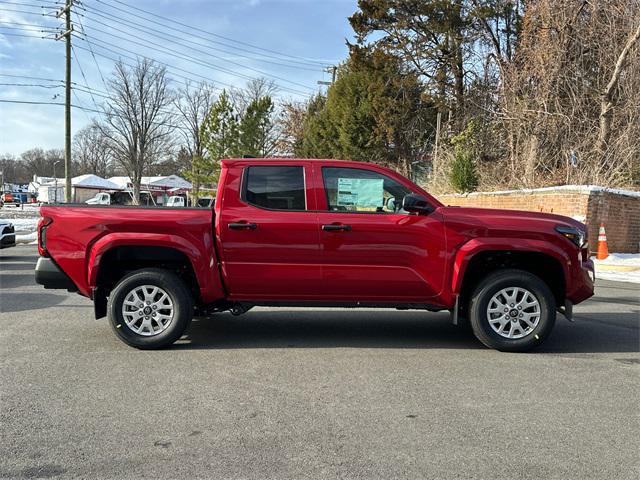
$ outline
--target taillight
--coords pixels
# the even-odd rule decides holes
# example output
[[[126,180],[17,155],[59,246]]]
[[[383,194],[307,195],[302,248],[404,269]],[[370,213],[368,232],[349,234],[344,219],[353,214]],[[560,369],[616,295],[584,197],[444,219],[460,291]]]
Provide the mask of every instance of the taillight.
[[[38,251],[41,256],[48,256],[46,249],[46,232],[47,228],[53,221],[53,219],[49,217],[41,217],[38,223]]]

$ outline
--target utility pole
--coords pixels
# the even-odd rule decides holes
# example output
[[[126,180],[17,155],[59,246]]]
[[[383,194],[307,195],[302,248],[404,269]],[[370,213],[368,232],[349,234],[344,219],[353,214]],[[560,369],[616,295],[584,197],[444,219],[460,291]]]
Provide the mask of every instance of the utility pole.
[[[317,84],[329,86],[335,83],[337,72],[337,66],[329,66],[323,69],[323,71],[327,73],[331,73],[332,74],[332,78],[331,82],[325,81],[317,81]]]
[[[73,0],[65,0],[65,6],[56,12],[56,17],[59,18],[65,14],[65,29],[64,33],[56,35],[56,41],[65,38],[66,61],[65,70],[65,154],[64,158],[65,176],[65,203],[71,203],[71,34],[73,30],[72,26],[71,11]]]
[[[330,66],[325,68],[324,71],[332,74],[332,83],[335,83],[336,79],[337,70],[337,66],[333,65],[335,66]]]

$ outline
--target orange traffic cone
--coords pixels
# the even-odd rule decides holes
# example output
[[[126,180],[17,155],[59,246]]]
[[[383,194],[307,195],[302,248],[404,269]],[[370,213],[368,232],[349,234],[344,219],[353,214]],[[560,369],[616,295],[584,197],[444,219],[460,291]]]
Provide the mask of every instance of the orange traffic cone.
[[[609,255],[606,234],[605,230],[604,223],[601,223],[599,230],[598,242],[598,246],[596,258],[600,260],[606,259]]]

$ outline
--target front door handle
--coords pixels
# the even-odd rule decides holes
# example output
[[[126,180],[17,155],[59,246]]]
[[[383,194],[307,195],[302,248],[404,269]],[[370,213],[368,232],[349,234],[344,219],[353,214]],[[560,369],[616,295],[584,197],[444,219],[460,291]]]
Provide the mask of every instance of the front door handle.
[[[326,224],[321,227],[323,231],[351,231],[351,225],[335,224]]]
[[[240,222],[238,223],[229,223],[228,226],[229,229],[233,229],[237,230],[246,229],[254,230],[257,228],[257,224],[255,223]]]

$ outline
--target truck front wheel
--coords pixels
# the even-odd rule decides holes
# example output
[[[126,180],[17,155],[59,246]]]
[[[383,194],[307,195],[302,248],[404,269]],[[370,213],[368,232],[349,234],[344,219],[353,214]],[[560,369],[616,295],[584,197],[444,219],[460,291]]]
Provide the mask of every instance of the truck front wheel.
[[[107,307],[108,316],[111,326],[119,338],[129,345],[141,349],[155,349],[164,347],[173,343],[181,337],[190,323],[193,315],[193,300],[192,295],[183,281],[172,272],[160,269],[146,269],[133,272],[122,279],[110,294]]]
[[[518,352],[528,351],[543,342],[553,329],[556,316],[556,308],[554,295],[544,281],[532,274],[523,270],[509,269],[491,273],[478,284],[470,300],[470,322],[475,335],[484,345],[501,351]]]

